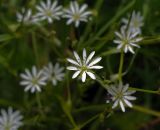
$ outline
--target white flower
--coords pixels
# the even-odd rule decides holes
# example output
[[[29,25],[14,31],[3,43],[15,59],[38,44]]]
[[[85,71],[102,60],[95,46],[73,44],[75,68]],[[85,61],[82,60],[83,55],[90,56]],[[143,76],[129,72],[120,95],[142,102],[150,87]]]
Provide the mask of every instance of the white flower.
[[[139,47],[141,46],[137,45],[137,42],[141,41],[142,39],[143,38],[136,36],[140,33],[138,32],[134,32],[131,30],[126,30],[126,27],[124,26],[122,26],[120,30],[120,32],[115,32],[115,33],[117,37],[117,39],[113,41],[115,42],[113,43],[119,44],[117,47],[117,49],[123,49],[126,54],[128,51],[129,51],[134,54],[135,53],[133,49],[133,47],[141,48]]]
[[[36,19],[37,17],[38,21],[44,20],[48,20],[49,23],[51,23],[55,20],[59,20],[61,15],[62,15],[63,12],[60,10],[62,10],[62,6],[58,6],[58,2],[56,1],[55,0],[52,4],[51,1],[52,0],[47,0],[47,1],[46,3],[42,2],[40,2],[40,5],[36,6],[37,10],[39,11],[35,16]]]
[[[37,91],[40,92],[41,92],[41,87],[45,85],[46,85],[46,77],[43,77],[43,72],[41,69],[39,72],[35,66],[32,67],[32,72],[31,72],[27,69],[26,68],[25,73],[20,74],[20,75],[23,80],[19,83],[24,86],[25,86],[25,91],[29,91],[30,89],[31,93],[33,93]]]
[[[6,111],[3,109],[1,109],[0,122],[0,130],[18,130],[19,127],[23,125],[22,121],[20,121],[24,118],[23,117],[20,113],[20,111],[17,111],[13,112],[13,110],[10,106],[8,109],[8,111]]]
[[[49,62],[48,66],[44,67],[43,73],[44,77],[45,77],[50,81],[51,81],[54,86],[57,85],[57,81],[62,81],[64,77],[64,73],[63,72],[64,68],[62,67],[60,67],[59,63],[56,63],[54,67],[51,62],[50,64]]]
[[[27,10],[23,8],[21,13],[19,12],[17,12],[16,16],[17,14],[17,20],[18,22],[22,22],[27,25],[32,24],[34,23],[34,19],[32,15],[32,10],[30,9]]]
[[[76,27],[78,27],[81,21],[86,22],[87,22],[89,17],[92,13],[93,12],[87,11],[86,10],[88,6],[85,4],[84,4],[80,7],[78,3],[76,2],[78,1],[73,1],[71,2],[70,3],[70,8],[68,9],[64,9],[64,14],[63,16],[64,18],[68,18],[67,22],[67,26],[68,25],[74,22]]]
[[[90,70],[95,69],[101,69],[104,67],[100,66],[94,64],[97,64],[101,59],[101,57],[98,57],[92,60],[93,57],[95,53],[95,51],[91,52],[89,56],[87,57],[86,51],[87,50],[83,49],[83,59],[81,60],[78,54],[76,54],[78,53],[74,51],[74,56],[76,60],[74,60],[69,58],[66,60],[72,64],[74,65],[72,66],[68,66],[67,69],[70,70],[77,71],[73,74],[72,78],[74,79],[75,78],[79,75],[81,75],[82,82],[85,82],[86,78],[86,76],[87,74],[90,78],[95,79],[96,79],[96,78],[92,71]]]
[[[143,21],[143,17],[140,12],[137,12],[137,13],[134,11],[133,11],[129,25],[129,29],[130,29],[134,32],[139,32],[141,35],[141,28],[144,24]],[[126,27],[128,25],[129,19],[125,18],[123,18],[122,21]]]
[[[120,106],[122,111],[125,112],[125,105],[130,106],[128,107],[132,107],[132,105],[130,101],[128,100],[136,100],[136,97],[130,95],[132,94],[136,92],[137,91],[129,90],[128,91],[129,85],[127,84],[123,86],[122,82],[121,84],[120,82],[118,86],[111,85],[107,90],[110,95],[111,95],[111,99],[114,103],[112,107],[113,110],[115,108],[119,105]]]

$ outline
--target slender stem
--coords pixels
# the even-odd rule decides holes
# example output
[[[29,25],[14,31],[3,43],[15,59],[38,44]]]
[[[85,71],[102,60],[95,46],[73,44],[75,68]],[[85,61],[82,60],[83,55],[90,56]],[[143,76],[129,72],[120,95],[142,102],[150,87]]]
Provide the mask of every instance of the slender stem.
[[[78,127],[75,122],[71,114],[69,112],[67,115],[74,128],[78,128]]]
[[[160,90],[155,91],[151,90],[142,89],[131,87],[128,88],[131,90],[133,90],[146,93],[156,94],[160,95]],[[103,80],[98,76],[96,74],[97,80],[96,78],[97,82],[99,82],[103,88],[107,90],[108,87],[107,84],[105,84]],[[110,82],[109,79],[108,82]]]
[[[101,111],[110,105],[108,104],[98,104],[100,105],[95,105],[85,106],[77,109],[73,112],[77,113],[85,111],[92,111],[90,110],[94,111],[92,110],[97,111]]]
[[[94,116],[88,120],[80,126],[81,129],[88,124],[100,116],[100,114],[98,114]]]
[[[36,41],[36,37],[34,32],[32,32],[32,40],[33,48],[35,56],[37,66],[39,66],[39,60],[38,53],[38,49]]]
[[[119,71],[118,73],[119,77],[119,82],[122,82],[122,72],[123,68],[124,56],[123,50],[121,50],[120,60]]]
[[[120,52],[119,51],[117,48],[113,48],[113,49],[108,50],[100,54],[101,56],[105,56],[112,55]]]
[[[137,49],[136,52],[133,56],[128,66],[128,67],[123,74],[123,76],[127,74],[131,68],[134,62],[135,58],[137,54]]]
[[[41,102],[39,93],[37,91],[36,95],[36,99],[38,106],[40,112],[42,116],[44,115],[42,109],[42,103]]]
[[[149,108],[145,108],[140,106],[134,105],[133,108],[134,109],[141,112],[149,114],[155,116],[160,117],[160,112],[148,109]]]
[[[70,108],[68,107],[68,103],[67,103],[63,100],[63,98],[57,95],[57,97],[59,100],[61,104],[61,106],[65,114],[65,113],[72,125],[75,129],[76,130],[76,128],[78,128],[78,126],[76,125],[76,122],[74,121],[74,119],[71,113]],[[78,129],[77,129],[78,130]]]
[[[68,102],[70,107],[72,107],[71,92],[70,91],[69,80],[68,71],[66,75],[68,76],[66,76],[67,84],[67,93],[68,95],[67,94],[68,98]]]
[[[151,90],[141,89],[137,88],[129,87],[130,90],[135,90],[141,92],[149,93],[153,94],[157,94],[160,95],[160,91],[155,91]]]

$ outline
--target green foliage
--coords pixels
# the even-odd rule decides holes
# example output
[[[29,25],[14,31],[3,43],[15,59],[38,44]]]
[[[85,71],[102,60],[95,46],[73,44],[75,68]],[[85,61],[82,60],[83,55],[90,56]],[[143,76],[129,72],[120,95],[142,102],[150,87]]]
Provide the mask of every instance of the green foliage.
[[[160,84],[160,7],[160,0],[77,0],[81,3],[87,3],[93,12],[94,15],[91,21],[87,23],[82,23],[79,28],[75,28],[74,26],[65,24],[65,20],[56,21],[51,24],[45,22],[40,25],[24,25],[16,21],[16,12],[21,10],[22,7],[32,8],[35,13],[35,6],[40,2],[35,0],[22,1],[14,0],[7,1],[5,0],[1,0],[0,3],[0,90],[0,108],[7,108],[10,106],[21,111],[24,116],[24,124],[19,130],[98,130],[102,129],[109,130],[156,130],[160,129],[159,123],[152,124],[153,121],[160,117],[160,102],[158,101],[160,92],[159,88]],[[19,75],[27,68],[31,69],[34,64],[40,69],[50,62],[54,63],[58,62],[65,67],[68,65],[66,58],[71,57],[74,49],[81,54],[84,47],[89,52],[95,50],[97,56],[102,56],[102,60],[101,64],[104,68],[103,70],[99,70],[96,72],[98,76],[96,81],[89,79],[83,84],[80,80],[72,79],[71,73],[67,70],[65,70],[65,77],[63,82],[59,82],[57,86],[54,86],[49,82],[40,94],[31,94],[28,92],[24,92],[24,87],[19,84],[21,80]],[[134,10],[141,11],[144,17],[144,25],[142,31],[143,40],[140,43],[141,48],[136,50],[136,55],[125,54],[121,67],[119,67],[120,51],[116,49],[116,44],[112,43],[115,37],[114,32],[119,29],[121,18],[132,12]],[[118,109],[114,110],[111,109],[111,105],[105,103],[107,95],[106,86],[112,83],[111,78],[113,75],[123,79],[123,83],[130,83],[130,89],[137,90],[136,94],[137,99],[134,103],[138,105],[132,108],[134,109],[127,110],[127,112],[123,113]],[[59,2],[66,7],[70,2],[66,0]]]

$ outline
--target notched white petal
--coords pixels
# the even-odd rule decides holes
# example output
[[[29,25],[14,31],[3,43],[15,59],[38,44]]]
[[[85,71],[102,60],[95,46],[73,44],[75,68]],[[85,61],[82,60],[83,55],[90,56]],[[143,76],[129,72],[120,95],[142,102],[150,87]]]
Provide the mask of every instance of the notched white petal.
[[[96,79],[95,75],[91,72],[85,72],[89,75],[87,76],[91,76],[89,77],[95,80]]]
[[[70,70],[78,70],[78,68],[73,66],[68,66],[67,69]]]
[[[73,79],[77,77],[80,73],[82,71],[76,71],[73,75],[72,77]]]
[[[86,72],[83,72],[82,75],[82,82],[85,82],[86,78]]]
[[[103,58],[99,57],[95,59],[88,65],[90,67],[98,63],[98,62]]]

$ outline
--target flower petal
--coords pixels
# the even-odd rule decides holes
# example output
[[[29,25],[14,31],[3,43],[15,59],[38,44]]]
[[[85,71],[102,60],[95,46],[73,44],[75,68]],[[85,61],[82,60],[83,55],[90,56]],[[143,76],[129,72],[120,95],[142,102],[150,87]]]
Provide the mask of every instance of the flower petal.
[[[132,96],[124,96],[125,99],[130,100],[136,100],[136,97]]]
[[[76,53],[78,52],[73,51],[75,52],[73,52],[76,59],[80,65],[82,65],[81,60],[78,54]]]
[[[88,64],[90,60],[91,60],[95,53],[95,51],[94,51],[92,52],[91,52],[87,59],[86,64]]]
[[[89,75],[87,76],[90,76],[90,78],[95,79],[96,79],[96,78],[94,74],[90,72],[85,72]]]
[[[73,66],[68,66],[67,69],[70,70],[78,70],[78,68]]]
[[[86,49],[83,49],[83,64],[85,64],[86,60],[86,56],[87,58],[86,54],[87,55],[86,53]]]
[[[116,108],[118,105],[118,100],[116,100],[112,106],[112,109]]]
[[[67,61],[75,65],[80,66],[77,62],[69,58],[68,57]]]
[[[90,67],[94,65],[99,62],[99,61],[103,58],[99,57],[95,59],[88,65]]]
[[[124,101],[126,104],[127,105],[130,107],[132,107],[132,105],[128,100],[124,99]]]
[[[125,112],[125,108],[123,103],[120,99],[119,103],[121,108],[123,112]]]
[[[93,66],[89,67],[89,69],[102,69],[104,67],[100,66]]]
[[[82,82],[85,82],[86,78],[86,72],[83,72],[82,77]]]
[[[82,71],[77,71],[73,74],[72,79],[73,79],[77,77],[80,73]]]

